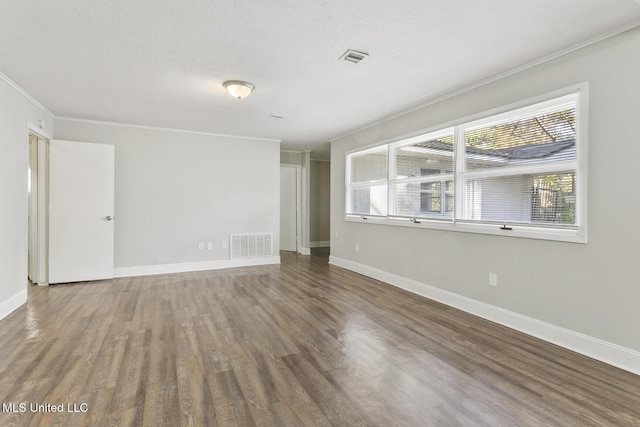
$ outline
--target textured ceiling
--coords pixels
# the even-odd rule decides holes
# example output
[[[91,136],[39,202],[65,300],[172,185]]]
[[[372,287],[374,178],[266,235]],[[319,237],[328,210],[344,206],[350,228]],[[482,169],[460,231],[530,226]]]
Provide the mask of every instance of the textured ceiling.
[[[0,0],[0,70],[58,116],[283,140],[282,149],[317,149],[328,140],[379,119],[617,29],[640,23],[640,5],[635,0],[414,0],[410,1],[368,0],[208,0],[67,0]],[[245,79],[257,86],[251,97],[239,101],[225,93],[221,82],[230,79]],[[369,52],[369,58],[357,65],[337,60],[349,48]],[[271,113],[282,115],[283,119],[269,119]]]

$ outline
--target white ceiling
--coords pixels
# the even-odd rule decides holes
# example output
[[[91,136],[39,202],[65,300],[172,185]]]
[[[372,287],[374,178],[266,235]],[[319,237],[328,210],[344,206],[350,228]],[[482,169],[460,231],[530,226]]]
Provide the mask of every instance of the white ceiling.
[[[372,122],[604,34],[640,23],[640,4],[633,0],[409,0],[401,1],[379,0],[67,0],[0,0],[0,70],[59,117],[65,117],[255,137],[282,139],[282,148],[296,150],[313,149],[326,156],[326,141]],[[222,81],[241,78],[257,86],[251,97],[238,101],[224,92]],[[369,58],[357,65],[337,59],[349,48],[369,52]],[[285,116],[278,120],[267,117],[272,113]]]

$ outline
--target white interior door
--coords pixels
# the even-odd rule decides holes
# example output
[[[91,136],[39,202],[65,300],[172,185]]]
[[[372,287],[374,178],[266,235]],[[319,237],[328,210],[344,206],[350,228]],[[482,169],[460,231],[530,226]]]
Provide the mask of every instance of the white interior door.
[[[280,171],[280,249],[287,251],[297,251],[297,182],[296,167],[291,167],[281,166]]]
[[[51,140],[50,145],[49,172],[49,283],[62,283],[113,278],[114,254],[114,146],[110,145],[56,140]]]

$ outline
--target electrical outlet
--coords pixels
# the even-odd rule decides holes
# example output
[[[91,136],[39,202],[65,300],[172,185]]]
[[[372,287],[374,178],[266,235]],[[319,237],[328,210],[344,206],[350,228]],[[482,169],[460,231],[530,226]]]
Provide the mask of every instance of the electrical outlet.
[[[227,247],[227,241],[222,241],[221,246],[222,249],[226,249]]]
[[[498,285],[498,280],[497,273],[489,273],[488,284],[492,287],[497,287]]]
[[[208,242],[207,245],[207,250],[209,250],[209,251],[213,250],[213,242]]]
[[[360,248],[358,243],[356,243],[355,246],[355,252],[359,252],[359,250]]]
[[[204,249],[204,243],[198,243],[198,249],[199,251],[203,251]]]

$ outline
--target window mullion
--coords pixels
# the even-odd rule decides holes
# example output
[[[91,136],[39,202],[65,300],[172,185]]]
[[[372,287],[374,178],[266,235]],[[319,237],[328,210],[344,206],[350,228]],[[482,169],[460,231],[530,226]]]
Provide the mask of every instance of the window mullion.
[[[416,177],[396,179],[391,179],[389,182],[394,184],[399,183],[425,183],[446,181],[453,180],[455,175],[451,173],[444,174],[432,175],[428,175]]]
[[[465,171],[465,152],[464,127],[460,126],[456,126],[454,132],[454,171],[455,175],[454,184],[454,221],[458,219],[464,218],[467,207],[466,206],[463,178],[462,177]]]
[[[387,173],[388,171],[387,180],[387,215],[391,216],[395,214],[395,186],[392,184],[397,176],[396,157],[396,144],[388,144],[388,160]]]
[[[461,175],[466,179],[472,179],[498,177],[510,176],[528,174],[534,174],[557,173],[577,170],[577,163],[574,161],[567,161],[565,162],[557,162],[545,164],[527,165],[520,165],[502,168],[490,168],[463,172]]]

